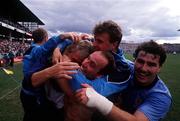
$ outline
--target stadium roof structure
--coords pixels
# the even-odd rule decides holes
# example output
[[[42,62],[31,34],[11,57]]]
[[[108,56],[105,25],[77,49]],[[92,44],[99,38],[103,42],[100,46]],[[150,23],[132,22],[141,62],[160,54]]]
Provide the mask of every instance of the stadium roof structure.
[[[44,23],[32,12],[19,0],[1,0],[0,5],[0,16],[4,18],[9,19],[12,21],[17,22],[35,22],[39,25],[44,25]]]
[[[35,29],[40,25],[44,25],[44,23],[19,0],[1,0],[0,5],[0,38],[6,38],[11,39],[15,38],[20,39],[24,38],[31,39],[32,37],[32,36],[31,32]]]

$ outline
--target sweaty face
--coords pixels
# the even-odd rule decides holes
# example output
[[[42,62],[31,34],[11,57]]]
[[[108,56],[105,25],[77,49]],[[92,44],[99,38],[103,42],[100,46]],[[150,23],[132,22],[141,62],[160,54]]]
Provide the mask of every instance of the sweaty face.
[[[159,61],[160,57],[159,55],[155,55],[148,53],[147,53],[144,51],[140,51],[135,61],[135,76],[137,80],[138,83],[143,86],[146,86],[152,83],[158,73],[159,73],[160,69]]]
[[[95,49],[95,50],[100,51],[109,50],[113,50],[114,48],[114,44],[110,43],[110,37],[108,33],[103,33],[95,35],[95,42],[94,40],[93,45]]]
[[[83,61],[81,67],[82,71],[86,76],[87,78],[92,79],[96,78],[97,77],[101,75],[98,73],[98,72],[105,67],[108,63],[107,59],[102,55],[100,51],[97,51],[93,53],[87,58]]]

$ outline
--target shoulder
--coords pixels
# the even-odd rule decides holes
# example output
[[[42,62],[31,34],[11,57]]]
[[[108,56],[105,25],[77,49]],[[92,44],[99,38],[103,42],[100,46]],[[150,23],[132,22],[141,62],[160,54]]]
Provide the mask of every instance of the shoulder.
[[[158,93],[154,94],[156,93],[153,94],[148,97],[147,98],[138,108],[137,110],[143,113],[144,113],[145,116],[151,121],[159,120],[165,117],[165,116],[170,109],[172,104],[172,101],[170,97],[164,94],[160,93]]]
[[[158,77],[156,78],[158,79],[155,85],[151,88],[149,90],[147,93],[147,98],[146,100],[154,104],[155,102],[153,101],[163,102],[162,104],[172,103],[171,102],[172,98],[169,90],[163,81]],[[169,103],[168,101],[169,99]]]
[[[158,77],[156,78],[158,78],[157,82],[152,88],[150,91],[150,93],[158,93],[166,95],[171,98],[171,96],[170,92],[168,88],[162,80]]]
[[[169,110],[171,106],[172,102],[172,99],[169,91],[165,84],[164,84],[162,80],[161,81],[159,77],[158,79],[159,79],[155,85],[150,89],[146,97],[146,98],[143,103],[139,106],[138,110],[142,112],[147,116],[150,121],[157,120],[159,120],[163,118]]]

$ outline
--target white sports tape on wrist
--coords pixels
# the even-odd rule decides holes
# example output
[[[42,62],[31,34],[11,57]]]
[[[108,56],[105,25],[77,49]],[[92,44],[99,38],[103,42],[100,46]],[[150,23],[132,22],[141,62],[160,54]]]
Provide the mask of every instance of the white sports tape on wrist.
[[[113,103],[103,96],[97,93],[94,89],[90,88],[87,88],[86,93],[87,98],[88,96],[88,101],[86,105],[89,107],[95,108],[99,111],[104,115],[105,115],[109,114],[112,109],[113,105]]]

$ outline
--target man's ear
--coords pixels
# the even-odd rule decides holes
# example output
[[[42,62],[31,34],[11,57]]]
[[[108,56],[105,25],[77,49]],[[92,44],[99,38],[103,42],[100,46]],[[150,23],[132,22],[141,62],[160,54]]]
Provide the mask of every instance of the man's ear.
[[[118,42],[117,41],[113,43],[112,42],[113,48],[113,50],[116,50],[119,46]]]

